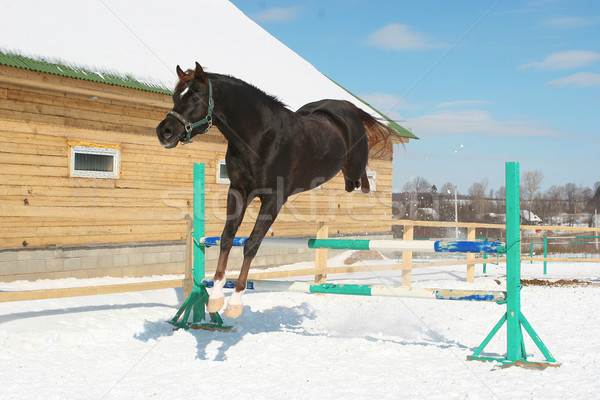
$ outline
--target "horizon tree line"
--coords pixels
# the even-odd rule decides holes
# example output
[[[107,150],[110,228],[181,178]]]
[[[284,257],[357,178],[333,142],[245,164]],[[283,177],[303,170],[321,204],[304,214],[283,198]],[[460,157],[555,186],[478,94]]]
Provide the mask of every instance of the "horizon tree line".
[[[520,185],[521,199],[521,209],[530,211],[540,217],[545,225],[558,224],[593,223],[595,213],[600,211],[600,180],[591,187],[569,183],[562,185],[553,185],[544,191],[540,189],[545,175],[539,170],[522,172]],[[439,188],[423,177],[419,176],[407,182],[400,193],[393,193],[394,211],[395,218],[408,219],[425,219],[445,221],[454,221],[455,200],[454,196],[455,186],[450,182],[445,183]],[[502,186],[495,190],[490,188],[487,178],[481,181],[473,183],[465,194],[457,193],[458,219],[463,222],[494,222],[495,216],[505,214],[506,187]]]

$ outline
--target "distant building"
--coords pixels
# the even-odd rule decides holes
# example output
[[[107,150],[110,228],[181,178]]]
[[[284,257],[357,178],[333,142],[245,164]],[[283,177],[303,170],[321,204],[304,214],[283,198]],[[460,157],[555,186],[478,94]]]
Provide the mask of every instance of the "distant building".
[[[537,225],[541,223],[542,221],[543,220],[532,212],[527,210],[521,210],[521,222],[525,224],[532,225]]]

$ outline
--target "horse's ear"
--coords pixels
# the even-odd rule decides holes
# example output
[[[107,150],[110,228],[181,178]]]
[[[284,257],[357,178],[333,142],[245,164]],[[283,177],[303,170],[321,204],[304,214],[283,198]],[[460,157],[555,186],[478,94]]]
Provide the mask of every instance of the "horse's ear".
[[[177,65],[176,70],[177,74],[180,80],[183,76],[185,76],[185,74],[183,70],[181,69],[179,65]]]
[[[198,62],[196,62],[196,67],[194,72],[196,78],[201,80],[205,82],[207,81],[206,78],[205,74],[202,68]]]

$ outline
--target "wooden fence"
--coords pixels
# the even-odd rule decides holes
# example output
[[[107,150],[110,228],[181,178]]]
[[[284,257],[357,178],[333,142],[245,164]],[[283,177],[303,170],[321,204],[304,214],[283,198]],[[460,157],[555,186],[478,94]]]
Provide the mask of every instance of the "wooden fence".
[[[316,249],[315,254],[315,267],[278,271],[257,271],[249,273],[249,279],[268,279],[287,278],[303,276],[314,276],[317,283],[323,283],[327,281],[327,276],[331,274],[398,270],[402,270],[402,286],[411,286],[412,269],[446,266],[461,265],[466,264],[466,282],[474,282],[475,272],[475,266],[480,264],[506,262],[505,258],[486,259],[478,254],[469,253],[464,260],[444,260],[424,262],[419,262],[413,258],[413,252],[407,251],[402,252],[401,261],[386,264],[331,266],[327,265],[328,249]],[[191,221],[188,220],[188,226],[186,264],[186,274],[184,279],[179,279],[86,287],[0,292],[0,302],[107,294],[159,289],[184,287],[186,297],[192,286],[191,270],[192,262]],[[504,231],[506,225],[498,224],[400,220],[395,220],[394,225],[404,226],[402,240],[414,240],[415,227],[462,228],[467,230],[466,240],[476,240],[482,229],[492,229]],[[521,226],[521,232],[528,230],[556,232],[560,231],[592,233],[600,236],[600,228],[573,227],[563,226]],[[594,258],[582,259],[578,258],[526,257],[522,256],[521,261],[600,262],[600,258]],[[323,239],[328,237],[328,228],[325,222],[318,222],[316,238]],[[227,278],[235,279],[236,275],[231,275]]]
[[[492,259],[484,258],[478,254],[470,253],[466,254],[466,259],[458,260],[447,259],[436,261],[422,262],[413,258],[413,252],[407,251],[402,252],[401,261],[386,264],[327,267],[327,249],[317,249],[315,253],[315,267],[293,270],[265,272],[255,272],[250,274],[249,279],[270,279],[314,275],[316,283],[325,283],[328,274],[361,272],[370,271],[402,270],[402,286],[411,286],[412,270],[421,268],[460,265],[466,264],[466,282],[474,282],[476,265],[490,263],[501,263],[506,262],[505,256]],[[393,225],[404,226],[402,240],[415,240],[414,233],[416,227],[455,228],[462,228],[467,230],[466,240],[473,241],[482,236],[484,229],[500,230],[504,233],[506,226],[502,224],[476,223],[465,223],[430,221],[396,220]],[[523,238],[523,231],[547,231],[551,232],[562,231],[594,233],[600,235],[600,228],[559,226],[538,226],[522,225],[521,230]],[[590,258],[584,259],[563,257],[559,258],[547,257],[528,257],[522,256],[520,261],[529,261],[596,262],[600,263],[600,258]],[[327,238],[327,227],[324,222],[319,222],[317,230],[317,238]]]

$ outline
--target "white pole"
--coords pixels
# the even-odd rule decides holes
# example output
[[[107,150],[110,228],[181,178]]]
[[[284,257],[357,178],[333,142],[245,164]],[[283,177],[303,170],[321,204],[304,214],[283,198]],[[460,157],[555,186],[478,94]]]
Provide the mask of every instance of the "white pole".
[[[495,291],[477,290],[443,289],[406,287],[377,285],[335,284],[330,283],[320,284],[313,284],[309,282],[298,282],[267,280],[248,280],[248,285],[247,289],[258,291],[287,291],[305,293],[338,294],[371,296],[394,297],[402,297],[428,299],[449,300],[483,301],[496,302],[506,300],[506,292]],[[225,287],[230,288],[234,286],[234,281],[228,279]],[[210,280],[204,280],[204,282],[210,282]]]
[[[403,240],[369,240],[369,250],[385,251],[400,251],[423,252],[429,252],[427,253],[435,252],[435,244],[438,242],[426,240],[421,241]]]

